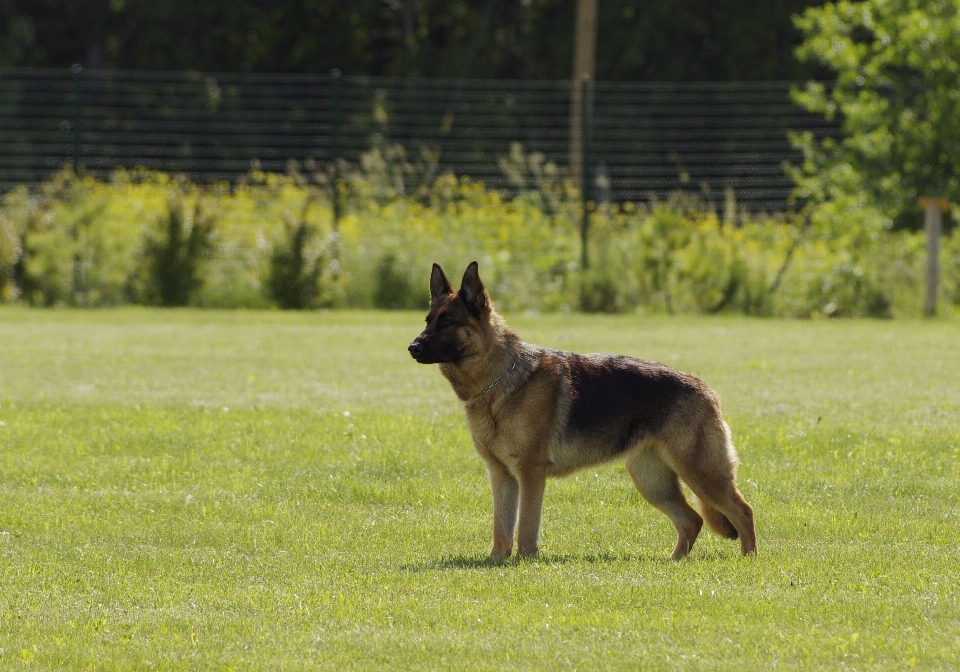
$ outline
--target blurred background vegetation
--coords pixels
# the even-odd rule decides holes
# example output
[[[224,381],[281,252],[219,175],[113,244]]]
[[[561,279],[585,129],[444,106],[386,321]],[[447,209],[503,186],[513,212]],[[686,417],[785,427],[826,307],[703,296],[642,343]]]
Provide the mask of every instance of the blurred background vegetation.
[[[826,138],[798,132],[791,137],[803,160],[787,169],[796,186],[792,208],[780,213],[752,213],[703,201],[694,193],[591,204],[589,265],[580,256],[581,199],[565,168],[515,146],[499,166],[507,178],[525,186],[508,196],[462,175],[441,173],[415,184],[402,148],[377,135],[359,161],[309,167],[292,162],[283,176],[254,169],[241,183],[195,183],[182,176],[127,167],[104,179],[66,169],[40,185],[13,188],[0,201],[0,299],[40,305],[99,306],[125,304],[300,308],[339,307],[422,308],[426,303],[425,274],[433,260],[459,268],[476,257],[500,307],[512,310],[563,311],[738,312],[757,315],[890,317],[920,315],[925,261],[918,196],[939,196],[949,204],[941,253],[941,302],[947,313],[960,314],[960,238],[955,230],[960,191],[960,0],[873,0],[832,2],[725,0],[716,2],[606,0],[599,4],[595,74],[598,81],[797,81],[794,102],[836,124],[839,132]],[[326,73],[335,67],[350,75],[569,80],[576,3],[547,0],[440,2],[433,0],[322,0],[106,1],[0,0],[0,66],[108,68],[218,72]]]
[[[591,212],[591,264],[580,269],[580,199],[571,186],[552,181],[509,200],[477,183],[445,174],[417,196],[402,195],[394,178],[356,166],[342,175],[343,215],[335,225],[329,193],[310,175],[253,173],[247,185],[197,185],[162,173],[117,171],[109,182],[64,171],[38,190],[9,190],[0,204],[0,297],[40,306],[185,305],[232,308],[298,308],[343,307],[426,308],[428,268],[436,260],[456,273],[475,258],[498,306],[506,310],[677,313],[733,312],[773,316],[919,316],[923,290],[924,238],[922,232],[888,229],[881,218],[866,216],[851,222],[830,210],[723,221],[713,208],[682,192],[663,202],[606,204]],[[944,294],[951,311],[960,307],[960,236],[950,236],[944,242]]]
[[[202,0],[0,0],[0,66],[68,67],[75,62],[89,68],[188,70],[217,72],[324,73],[338,67],[347,75],[447,77],[469,76],[496,79],[567,79],[570,75],[576,2],[565,0]],[[800,63],[792,54],[802,37],[790,16],[823,2],[816,0],[668,0],[604,0],[599,4],[596,79],[604,81],[650,81],[795,80],[827,74],[817,63]]]

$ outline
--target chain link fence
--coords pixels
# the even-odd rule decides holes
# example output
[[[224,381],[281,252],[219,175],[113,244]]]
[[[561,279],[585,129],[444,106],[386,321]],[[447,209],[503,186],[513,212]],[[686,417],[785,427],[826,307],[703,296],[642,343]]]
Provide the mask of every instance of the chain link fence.
[[[271,172],[287,172],[292,162],[325,166],[338,157],[357,165],[373,147],[415,166],[422,181],[447,172],[484,182],[488,187],[512,193],[525,187],[523,173],[510,167],[530,156],[555,165],[562,180],[569,160],[571,83],[562,81],[504,81],[318,76],[31,69],[0,69],[0,189],[39,182],[71,162],[102,178],[118,167],[140,167],[184,174],[199,182],[242,180],[253,167]],[[597,82],[594,86],[589,170],[596,199],[617,201],[661,199],[680,189],[717,203],[733,198],[750,211],[782,211],[789,207],[792,184],[783,165],[801,158],[788,142],[787,131],[811,131],[818,137],[835,134],[836,126],[806,112],[790,101],[791,82],[662,84]]]

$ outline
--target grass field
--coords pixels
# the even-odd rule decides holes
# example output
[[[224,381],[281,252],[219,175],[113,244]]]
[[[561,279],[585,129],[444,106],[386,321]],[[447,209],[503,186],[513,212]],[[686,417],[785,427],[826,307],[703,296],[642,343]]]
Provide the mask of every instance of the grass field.
[[[436,368],[413,364],[404,349],[423,323],[421,314],[150,311],[40,311],[0,308],[0,669],[582,669],[955,669],[960,666],[960,333],[955,322],[808,321],[571,316],[509,317],[525,340],[578,351],[613,351],[659,360],[700,376],[719,391],[741,456],[740,487],[756,511],[760,556],[740,558],[737,544],[704,533],[687,561],[667,561],[676,536],[668,520],[643,502],[620,465],[608,465],[548,484],[539,559],[489,563],[491,507],[484,469],[471,447],[461,410]]]

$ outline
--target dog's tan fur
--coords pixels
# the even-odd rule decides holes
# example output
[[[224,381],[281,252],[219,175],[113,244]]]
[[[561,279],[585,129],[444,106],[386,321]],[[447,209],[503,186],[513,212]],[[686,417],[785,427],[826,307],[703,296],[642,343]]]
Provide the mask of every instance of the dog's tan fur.
[[[473,262],[465,273],[460,291],[455,293],[438,265],[434,265],[431,281],[431,305],[426,328],[409,347],[411,354],[421,363],[437,363],[464,405],[475,447],[487,466],[494,502],[492,558],[511,555],[515,531],[519,556],[536,556],[546,478],[565,475],[583,467],[615,459],[623,462],[643,497],[673,521],[679,537],[671,558],[680,559],[689,553],[705,521],[719,535],[739,540],[744,555],[757,552],[752,509],[736,487],[737,458],[726,423],[722,419],[718,395],[699,379],[657,363],[609,355],[582,355],[525,344],[494,309]],[[688,504],[680,485],[681,478],[698,497],[703,518]]]

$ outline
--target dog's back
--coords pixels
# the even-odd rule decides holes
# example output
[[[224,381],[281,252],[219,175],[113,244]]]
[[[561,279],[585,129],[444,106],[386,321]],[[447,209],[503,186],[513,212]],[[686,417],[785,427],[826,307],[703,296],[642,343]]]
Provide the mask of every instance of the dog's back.
[[[541,363],[560,367],[565,388],[562,398],[568,399],[568,407],[561,422],[562,444],[577,447],[572,451],[562,449],[554,468],[555,473],[561,474],[589,463],[618,457],[662,432],[677,415],[683,415],[687,421],[700,418],[709,408],[716,397],[711,390],[698,379],[658,363],[623,356],[599,354],[581,355],[564,351],[541,349]],[[576,453],[583,453],[583,460],[576,459]]]

